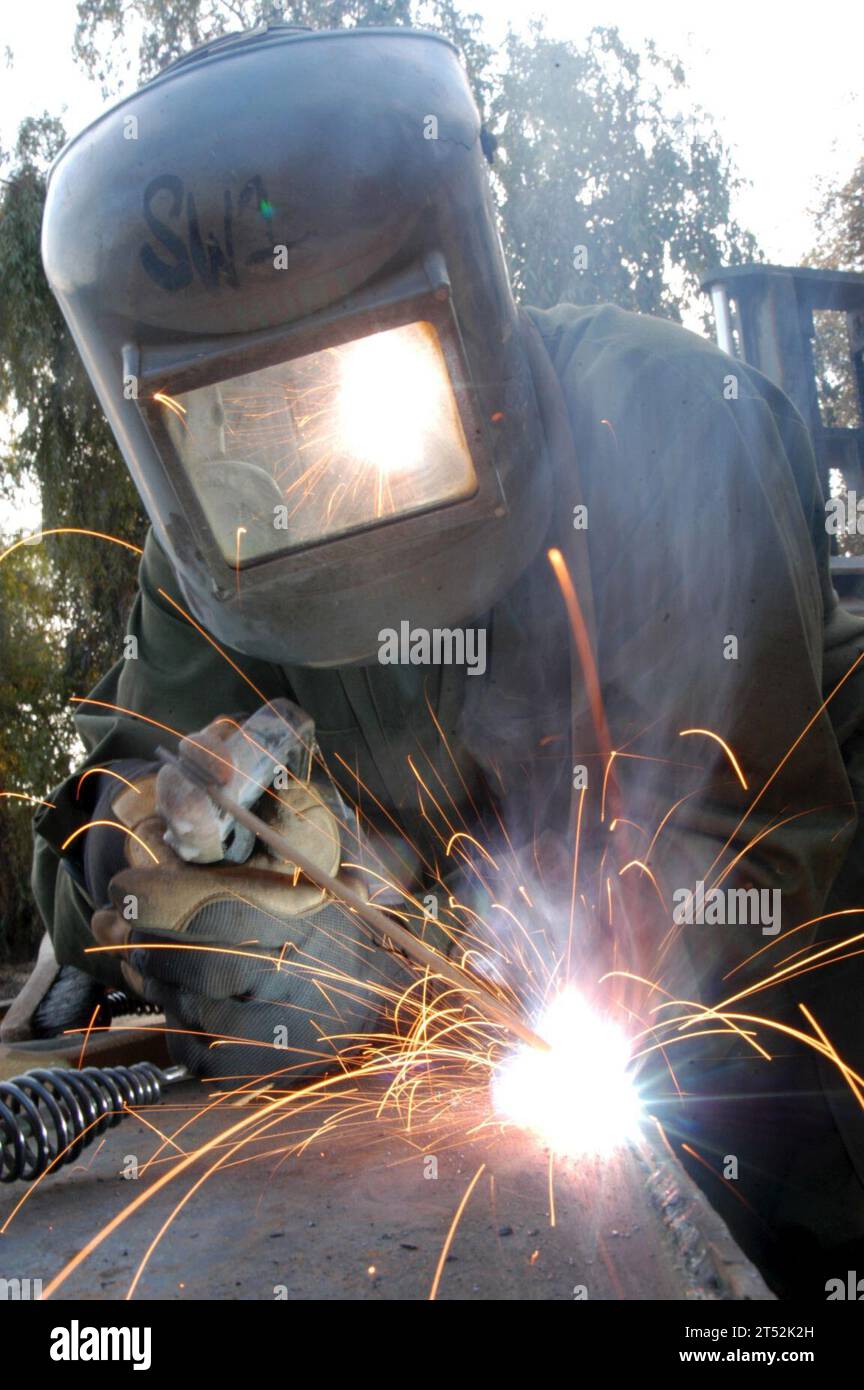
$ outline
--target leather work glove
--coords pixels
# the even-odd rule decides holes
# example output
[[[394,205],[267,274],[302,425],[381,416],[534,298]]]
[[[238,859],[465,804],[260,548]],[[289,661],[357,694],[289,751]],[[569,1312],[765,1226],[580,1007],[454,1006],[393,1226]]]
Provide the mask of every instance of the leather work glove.
[[[176,769],[163,768],[133,790],[125,789],[113,802],[114,815],[134,833],[127,837],[127,865],[109,883],[110,907],[93,914],[92,929],[100,944],[131,948],[122,968],[126,979],[140,995],[165,1009],[172,1058],[199,1075],[242,1083],[253,1077],[279,1074],[277,1084],[300,1081],[335,1068],[337,1052],[356,1051],[409,979],[402,958],[377,945],[356,918],[296,872],[295,867],[256,849],[244,864],[198,864],[183,861],[166,842],[165,800],[177,807]],[[296,781],[275,796],[266,796],[258,812],[331,876],[340,874],[343,828],[331,790]],[[194,803],[207,794],[186,784],[194,815],[184,817],[186,849],[193,823],[209,834],[205,810]],[[361,879],[351,878],[351,887],[365,895]],[[165,774],[170,771],[169,788],[163,799]]]

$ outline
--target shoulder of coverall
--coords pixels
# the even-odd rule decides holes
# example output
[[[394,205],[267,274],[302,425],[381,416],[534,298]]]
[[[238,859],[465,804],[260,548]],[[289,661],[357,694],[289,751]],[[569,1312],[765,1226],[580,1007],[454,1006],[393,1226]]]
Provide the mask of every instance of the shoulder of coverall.
[[[565,303],[548,310],[526,310],[540,333],[560,381],[569,412],[576,448],[584,445],[588,435],[586,423],[612,396],[625,405],[637,391],[650,391],[668,402],[657,414],[654,429],[665,434],[669,427],[669,404],[685,395],[701,400],[716,415],[718,434],[746,439],[757,452],[770,439],[770,447],[782,449],[797,493],[815,559],[823,623],[823,676],[826,691],[832,690],[864,647],[864,619],[845,610],[832,584],[824,498],[809,431],[799,412],[783,391],[755,368],[722,352],[715,344],[670,321],[626,311],[612,305],[580,306]],[[857,728],[859,697],[851,681],[832,702],[831,718],[840,731]],[[720,387],[730,373],[737,378],[738,396],[726,395]],[[647,450],[657,446],[646,438],[643,442]]]
[[[526,311],[539,331],[560,378],[569,378],[574,369],[588,369],[603,365],[625,377],[634,375],[649,363],[668,372],[670,387],[677,376],[694,392],[694,404],[700,395],[705,404],[729,403],[742,397],[721,394],[724,380],[730,373],[738,376],[747,396],[761,398],[777,417],[798,429],[805,439],[810,439],[802,417],[785,393],[752,365],[727,355],[714,342],[670,320],[626,310],[611,304],[587,306],[563,303],[545,311],[529,307]]]
[[[831,606],[831,586],[827,579],[828,547],[824,524],[824,501],[809,432],[798,410],[781,389],[750,364],[729,356],[709,340],[669,320],[625,310],[610,304],[587,306],[562,303],[549,310],[526,309],[539,331],[562,386],[574,429],[578,433],[581,406],[590,407],[593,396],[613,393],[626,402],[637,389],[658,399],[657,426],[661,429],[669,428],[663,401],[715,412],[737,430],[758,432],[767,408],[785,450],[819,563],[824,602]],[[734,390],[726,390],[730,377],[735,378]]]

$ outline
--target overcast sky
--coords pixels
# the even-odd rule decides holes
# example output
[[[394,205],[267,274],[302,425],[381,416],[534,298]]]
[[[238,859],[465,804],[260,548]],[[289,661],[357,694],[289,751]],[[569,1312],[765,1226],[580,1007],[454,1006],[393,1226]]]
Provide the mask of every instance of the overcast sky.
[[[515,0],[474,0],[497,38],[510,19],[515,25],[527,14],[546,13],[550,31],[578,39],[597,24],[617,25],[632,47],[649,36],[662,52],[682,58],[694,100],[711,114],[725,142],[733,147],[740,172],[754,185],[738,203],[740,219],[755,232],[770,261],[796,264],[811,246],[812,222],[807,211],[815,202],[819,175],[845,181],[864,152],[864,82],[861,57],[864,50],[864,5],[809,5],[761,0],[726,0],[710,5],[701,0],[577,0],[547,0],[535,7]]]
[[[727,0],[711,5],[674,0],[578,0],[548,0],[535,6],[522,0],[466,0],[465,8],[483,13],[491,40],[500,42],[508,22],[523,26],[531,16],[545,13],[551,33],[579,40],[596,24],[617,24],[631,45],[651,36],[661,50],[683,59],[695,100],[712,114],[724,139],[734,148],[738,166],[753,185],[739,200],[738,216],[755,231],[770,260],[794,264],[808,250],[812,239],[808,210],[816,201],[818,177],[847,178],[864,146],[861,55],[864,50],[864,5],[809,6],[751,0]],[[0,69],[0,141],[8,148],[21,117],[46,109],[57,114],[66,106],[65,121],[71,134],[95,115],[103,105],[97,88],[83,79],[70,56],[76,13],[75,0],[4,0],[0,46],[12,49],[12,68]]]

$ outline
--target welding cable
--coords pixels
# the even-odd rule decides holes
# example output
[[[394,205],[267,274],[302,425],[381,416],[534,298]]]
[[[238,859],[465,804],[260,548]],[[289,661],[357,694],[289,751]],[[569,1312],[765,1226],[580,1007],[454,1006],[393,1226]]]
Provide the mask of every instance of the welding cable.
[[[128,1067],[69,1069],[60,1067],[36,1069],[10,1080],[0,1080],[0,1182],[34,1181],[48,1171],[76,1161],[86,1146],[136,1108],[159,1103],[164,1086],[186,1079],[189,1073],[182,1067],[161,1069],[149,1062],[140,1062]]]

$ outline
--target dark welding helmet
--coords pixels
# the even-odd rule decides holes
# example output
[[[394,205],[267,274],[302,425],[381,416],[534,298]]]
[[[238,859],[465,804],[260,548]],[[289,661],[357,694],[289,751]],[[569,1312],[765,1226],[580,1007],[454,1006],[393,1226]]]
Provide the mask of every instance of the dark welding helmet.
[[[535,398],[496,226],[476,107],[455,48],[436,35],[401,28],[310,32],[272,24],[196,49],[102,116],[65,147],[51,172],[43,233],[45,269],[158,536],[194,614],[217,638],[250,655],[285,664],[327,665],[371,658],[384,628],[453,626],[483,614],[519,575],[542,543],[550,512],[550,491]]]

